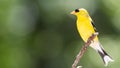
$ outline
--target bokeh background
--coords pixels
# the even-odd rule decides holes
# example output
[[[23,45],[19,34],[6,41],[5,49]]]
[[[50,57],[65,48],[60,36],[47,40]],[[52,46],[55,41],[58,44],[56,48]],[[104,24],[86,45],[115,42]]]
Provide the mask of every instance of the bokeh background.
[[[83,66],[83,68],[116,68],[120,67],[120,37],[120,0],[0,0],[0,68],[71,68],[72,63],[73,63],[76,56],[81,48],[84,44],[83,40],[80,38],[76,28],[76,17],[70,14],[70,12],[77,8],[84,8],[88,10],[90,14],[90,15],[95,23],[96,27],[100,34],[99,35],[100,41],[103,46],[106,50],[113,58],[115,60],[114,62],[109,64],[108,67],[104,67],[102,60],[98,54],[91,48],[89,48],[82,58],[79,64]]]

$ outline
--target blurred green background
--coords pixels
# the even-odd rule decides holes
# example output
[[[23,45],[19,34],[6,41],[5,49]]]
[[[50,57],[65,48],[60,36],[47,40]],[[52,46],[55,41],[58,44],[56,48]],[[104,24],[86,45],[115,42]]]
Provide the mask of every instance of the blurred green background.
[[[116,62],[110,63],[108,67],[104,67],[102,60],[98,54],[91,48],[89,48],[82,58],[79,64],[83,66],[83,68],[116,68],[120,67],[120,53],[119,55],[120,44],[120,0],[0,0],[0,68],[71,68],[72,63],[73,63],[76,56],[81,48],[84,44],[79,35],[76,28],[76,17],[70,14],[70,12],[77,8],[84,8],[88,10],[92,18],[96,25],[96,27],[100,34],[99,35],[100,41],[103,46],[108,53],[112,56],[115,61]]]

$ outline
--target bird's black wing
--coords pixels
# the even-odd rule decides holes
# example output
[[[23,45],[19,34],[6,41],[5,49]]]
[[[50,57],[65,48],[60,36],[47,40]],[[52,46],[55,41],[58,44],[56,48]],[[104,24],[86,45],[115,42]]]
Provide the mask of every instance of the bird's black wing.
[[[93,21],[91,21],[91,23],[95,31],[96,33],[97,31],[97,30]]]

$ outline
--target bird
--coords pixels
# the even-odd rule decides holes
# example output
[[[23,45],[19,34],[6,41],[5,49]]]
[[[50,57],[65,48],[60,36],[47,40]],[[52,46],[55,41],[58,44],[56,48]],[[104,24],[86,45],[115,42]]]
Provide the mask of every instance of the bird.
[[[93,36],[91,35],[97,32],[98,32],[93,21],[90,16],[87,10],[83,8],[79,8],[81,9],[76,9],[70,13],[74,15],[77,17],[76,26],[77,24],[77,29],[81,37],[85,43],[87,42],[90,36]],[[108,55],[108,54],[103,47],[99,41],[99,40],[97,35],[91,42],[91,43],[92,44],[88,45],[98,52],[101,57],[103,61],[105,66],[107,66],[109,62],[113,62],[114,61],[111,56]]]

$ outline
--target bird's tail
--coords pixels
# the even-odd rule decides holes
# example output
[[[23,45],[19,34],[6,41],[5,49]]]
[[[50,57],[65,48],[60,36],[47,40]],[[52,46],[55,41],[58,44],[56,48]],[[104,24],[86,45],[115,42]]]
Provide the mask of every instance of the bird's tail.
[[[91,45],[90,46],[96,50],[98,52],[102,59],[105,65],[106,66],[107,66],[109,62],[113,62],[114,60],[107,54],[102,46],[102,44],[101,46],[99,42],[95,42]]]

